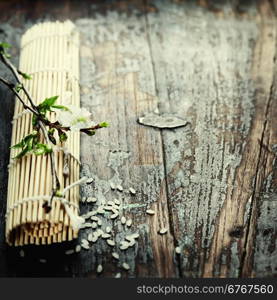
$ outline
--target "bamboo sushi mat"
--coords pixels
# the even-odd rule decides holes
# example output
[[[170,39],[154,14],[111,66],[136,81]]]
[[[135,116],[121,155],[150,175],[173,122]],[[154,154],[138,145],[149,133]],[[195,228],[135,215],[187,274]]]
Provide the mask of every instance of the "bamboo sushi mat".
[[[48,244],[71,240],[77,237],[78,232],[72,230],[69,218],[59,200],[54,198],[50,213],[46,214],[43,208],[44,198],[52,194],[50,159],[49,155],[38,156],[31,154],[16,160],[12,158],[17,155],[19,150],[12,148],[10,157],[6,223],[6,239],[8,244],[17,246],[29,244]],[[41,102],[46,98],[58,95],[57,104],[80,106],[79,79],[79,36],[73,23],[67,22],[48,22],[35,25],[22,36],[19,69],[31,75],[32,80],[22,80],[37,104]],[[69,132],[66,144],[68,152],[70,175],[66,178],[63,174],[65,159],[64,145],[59,144],[54,150],[58,176],[61,184],[61,190],[79,179],[80,136],[78,132]],[[13,120],[12,137],[12,145],[20,142],[23,137],[32,132],[32,115],[24,109],[20,102],[16,101]],[[78,215],[79,195],[79,187],[77,186],[69,190],[66,196],[70,206],[73,210],[74,214]],[[51,113],[51,121],[55,116]]]

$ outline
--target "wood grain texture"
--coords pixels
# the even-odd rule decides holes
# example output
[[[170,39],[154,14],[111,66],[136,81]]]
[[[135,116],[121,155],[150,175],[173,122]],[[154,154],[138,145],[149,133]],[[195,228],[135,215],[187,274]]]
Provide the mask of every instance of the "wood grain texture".
[[[153,90],[153,78],[148,78],[147,70],[151,67],[148,43],[141,31],[145,31],[145,23],[143,18],[121,16],[116,14],[106,19],[100,17],[93,20],[81,20],[76,22],[82,33],[83,45],[81,49],[82,65],[82,78],[81,85],[83,106],[89,107],[96,117],[107,121],[112,125],[109,129],[101,132],[93,139],[83,136],[81,152],[84,165],[84,174],[95,178],[95,191],[85,191],[84,195],[88,197],[92,193],[99,199],[106,199],[111,200],[115,197],[120,197],[124,204],[123,214],[132,219],[135,224],[134,229],[140,233],[139,245],[133,250],[128,250],[121,255],[119,263],[127,261],[131,267],[130,276],[150,277],[148,276],[169,277],[176,277],[176,267],[173,263],[174,246],[171,235],[161,236],[156,233],[162,227],[169,227],[169,214],[167,206],[167,200],[161,137],[161,132],[137,125],[137,120],[140,115],[146,112],[153,111],[157,106],[157,98],[141,90],[139,84],[138,71],[140,71],[143,82],[147,90]],[[94,247],[86,256],[92,255],[91,259],[99,264],[99,257],[105,260],[105,264],[110,266],[111,270],[107,269],[107,274],[116,271],[114,263],[108,261],[112,250],[103,243],[100,254],[98,247]],[[113,222],[115,229],[115,238],[118,242],[124,234],[124,227],[118,222]],[[122,185],[125,189],[123,193],[110,191],[109,182]],[[153,208],[156,212],[155,217],[150,217],[145,214],[146,208]],[[133,186],[137,192],[135,196],[130,195],[128,188]],[[143,58],[143,65],[139,65]]]
[[[33,11],[24,0],[17,7],[26,14],[0,15],[2,36],[14,44],[27,27],[41,19],[73,19],[81,34],[81,104],[91,110],[98,121],[104,120],[111,123],[111,127],[98,133],[94,138],[82,136],[81,143],[82,174],[95,177],[95,183],[82,189],[82,196],[94,195],[101,199],[123,198],[125,214],[133,219],[134,225],[128,232],[139,231],[140,238],[137,246],[120,255],[120,261],[118,265],[111,259],[111,248],[101,241],[91,250],[66,258],[63,251],[73,244],[55,248],[29,248],[25,261],[18,259],[18,253],[1,245],[0,252],[1,276],[84,276],[95,277],[95,269],[98,263],[104,263],[103,277],[113,276],[123,261],[127,261],[132,268],[122,276],[139,277],[265,277],[276,276],[276,237],[277,233],[276,212],[276,152],[277,148],[276,123],[277,108],[276,53],[277,30],[276,17],[277,1],[139,1],[93,2],[60,1],[58,5],[51,1],[34,1]],[[187,120],[188,125],[182,128],[167,130],[160,130],[139,125],[136,120],[141,115],[158,109],[160,112],[173,113]],[[125,230],[118,222],[114,222],[116,240],[122,239]],[[109,187],[110,181],[121,184],[125,189],[123,193],[112,192]],[[164,226],[169,228],[169,233],[164,236],[157,235],[158,229]],[[146,207],[157,211],[154,217],[145,216]],[[48,263],[42,266],[36,261],[42,257],[47,257]],[[128,193],[128,187],[133,187],[138,191],[134,197]],[[180,246],[182,250],[180,257],[174,254],[175,246]],[[12,1],[1,5],[12,12]],[[91,203],[82,206],[82,213],[92,208]],[[82,231],[80,238],[87,237],[88,231]]]
[[[257,222],[252,219],[257,213],[256,203],[262,199],[262,183],[272,172],[274,154],[263,156],[263,152],[259,141],[265,142],[265,133],[272,138],[271,144],[266,141],[264,145],[273,145],[277,135],[268,112],[276,113],[276,99],[272,93],[274,66],[276,50],[276,19],[270,3],[263,2],[257,7],[250,7],[249,14],[236,22],[232,6],[224,5],[218,17],[196,8],[188,13],[179,6],[167,7],[161,3],[158,9],[160,15],[148,15],[150,42],[158,95],[160,101],[164,101],[165,109],[187,118],[192,126],[186,128],[163,132],[163,136],[170,209],[175,236],[183,251],[180,262],[183,276],[202,277],[214,277],[261,276],[260,269],[256,271],[252,260]],[[276,272],[272,263],[275,255],[276,231],[272,230],[270,253],[259,257],[263,262],[264,266],[269,265],[267,276]]]

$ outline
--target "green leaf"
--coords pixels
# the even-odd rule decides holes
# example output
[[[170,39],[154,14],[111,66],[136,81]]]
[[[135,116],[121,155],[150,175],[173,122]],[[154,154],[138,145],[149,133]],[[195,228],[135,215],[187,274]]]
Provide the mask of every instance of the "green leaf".
[[[13,158],[15,159],[19,159],[25,155],[29,150],[28,151],[28,146],[24,146],[26,147],[24,148],[23,149],[18,155]]]
[[[32,120],[32,125],[35,127],[38,123],[38,119],[36,115],[34,114],[33,113]]]
[[[23,142],[24,145],[28,144],[28,143],[32,138],[33,140],[33,138],[37,133],[37,131],[36,131],[32,133],[23,138],[22,142]]]
[[[66,133],[64,132],[59,132],[59,138],[61,143],[66,141],[68,137]]]
[[[51,111],[51,106],[52,108],[58,98],[58,96],[54,96],[50,98],[46,98],[43,102],[38,105],[38,109],[41,114],[45,116],[45,115],[47,111]]]
[[[47,98],[38,106],[43,107],[49,107],[49,108],[53,106],[58,98],[58,96],[52,96],[54,97]]]
[[[29,74],[25,73],[20,70],[18,70],[18,72],[23,78],[28,80],[32,79],[32,76]]]
[[[99,123],[99,126],[103,128],[107,127],[110,125],[106,122],[101,122],[103,123]]]
[[[1,46],[4,50],[5,49],[11,48],[11,45],[5,42],[1,42],[0,44],[0,48]]]
[[[30,75],[19,70],[18,71],[18,72],[23,78],[28,80],[32,79],[31,75]]]
[[[52,105],[52,108],[59,109],[66,111],[70,111],[69,110],[66,106],[60,105]]]
[[[28,135],[22,139],[19,143],[12,146],[11,148],[14,149],[24,148],[27,145],[29,140],[33,138],[33,135],[31,134],[29,135]]]
[[[29,139],[27,143],[28,151],[31,151],[33,148],[33,137]]]
[[[19,143],[14,145],[9,148],[13,149],[18,149],[23,147],[24,146],[22,141],[20,142]]]
[[[96,135],[94,134],[96,133],[95,130],[87,130],[83,132],[90,136]]]
[[[27,152],[31,152],[35,154],[35,155],[39,155],[46,154],[52,152],[52,149],[50,145],[38,143],[39,139],[39,131],[34,130],[32,133],[26,136],[17,144],[12,146],[11,148],[18,149],[22,148],[22,150],[15,158],[17,159],[23,157]],[[55,139],[53,135],[54,131],[53,129],[50,129],[48,133],[51,137],[51,138]]]
[[[12,57],[11,56],[11,55],[7,53],[6,49],[10,48],[11,46],[10,44],[3,42],[1,43],[0,44],[0,53],[4,56],[8,58]]]
[[[20,158],[26,154],[28,152],[33,150],[35,144],[37,143],[38,139],[38,135],[39,135],[38,131],[33,131],[32,133],[24,137],[19,143],[12,146],[11,148],[14,149],[20,149],[21,147],[22,151],[14,158]]]
[[[45,145],[46,154],[47,153],[51,153],[53,151],[51,146],[47,145]]]
[[[59,190],[57,192],[56,190],[55,196],[59,197],[63,197],[63,193]]]
[[[23,86],[21,85],[23,84],[17,84],[14,89],[15,89],[16,92],[19,93]]]
[[[36,155],[41,155],[45,154],[45,148],[37,145],[36,149],[33,150],[33,153]]]
[[[49,146],[45,144],[38,143],[37,145],[36,143],[35,149],[33,151],[34,154],[37,155],[41,155],[46,154],[52,152],[52,148]]]

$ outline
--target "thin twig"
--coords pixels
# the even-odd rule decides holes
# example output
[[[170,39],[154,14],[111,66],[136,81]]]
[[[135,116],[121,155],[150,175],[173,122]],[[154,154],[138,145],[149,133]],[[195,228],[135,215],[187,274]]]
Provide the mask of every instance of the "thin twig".
[[[45,203],[44,207],[46,211],[47,212],[49,212],[51,210],[51,206],[53,198],[56,194],[56,193],[60,188],[60,183],[57,175],[56,168],[56,164],[55,160],[54,153],[52,150],[49,154],[50,156],[51,167],[52,183],[52,193],[49,201],[47,202],[49,203]],[[43,121],[38,121],[38,123],[40,127],[41,128],[47,144],[51,144],[51,142],[48,136],[47,131],[47,130],[42,122]]]
[[[27,97],[32,107],[36,110],[36,105],[34,103],[30,94],[23,84],[22,83],[20,79],[20,76],[16,67],[11,63],[9,59],[7,59],[3,53],[0,53],[0,57],[2,61],[10,70],[14,76],[17,82],[17,83],[22,85],[22,89]]]
[[[20,94],[16,91],[13,83],[9,82],[0,76],[0,81],[8,87],[17,97],[22,104],[24,108],[24,109],[29,110],[37,116],[39,117],[40,116],[37,112],[27,105],[26,104],[22,98],[21,98]]]
[[[45,120],[45,124],[51,128],[56,128],[54,129],[65,131],[69,131],[71,130],[70,127],[65,127],[63,126],[57,121],[53,123],[49,122],[51,121]],[[84,132],[88,131],[95,130],[103,128],[100,124],[96,124],[95,126],[85,128],[81,128],[80,131],[80,132]]]

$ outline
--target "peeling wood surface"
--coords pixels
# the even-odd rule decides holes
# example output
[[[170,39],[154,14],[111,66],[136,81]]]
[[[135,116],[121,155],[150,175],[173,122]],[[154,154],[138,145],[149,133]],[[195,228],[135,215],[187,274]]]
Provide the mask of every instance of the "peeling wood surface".
[[[82,174],[95,177],[94,184],[82,188],[82,197],[95,196],[99,199],[122,198],[124,215],[133,219],[133,226],[128,230],[117,221],[113,222],[115,240],[120,240],[125,233],[140,232],[139,244],[121,254],[118,265],[111,257],[111,247],[100,241],[88,251],[83,250],[78,254],[65,256],[64,252],[75,244],[56,245],[49,247],[29,247],[25,249],[26,258],[19,258],[19,249],[8,248],[4,243],[3,232],[7,172],[10,123],[13,107],[10,95],[1,87],[1,102],[5,100],[6,110],[1,109],[1,201],[0,276],[96,276],[96,267],[100,262],[104,267],[103,277],[114,276],[124,261],[130,264],[130,272],[122,272],[123,277],[269,277],[277,275],[277,221],[276,217],[277,205],[276,157],[277,149],[277,67],[276,62],[277,40],[277,1],[231,1],[222,3],[215,1],[135,1],[93,1],[61,1],[56,5],[52,2],[35,1],[31,8],[27,1],[1,1],[0,30],[1,38],[17,46],[22,33],[33,24],[44,19],[72,19],[81,33],[81,105],[90,109],[98,120],[111,122],[111,128],[99,132],[92,138],[82,135],[81,148]],[[157,111],[164,114],[174,114],[187,122],[186,126],[173,129],[160,129],[138,125],[137,118]],[[111,191],[110,182],[123,185],[124,192]],[[166,235],[158,235],[157,231],[163,227],[170,229]],[[157,212],[153,217],[145,214],[149,207]],[[89,210],[92,204],[83,204],[81,208],[83,213]],[[175,246],[181,246],[181,256],[174,253]],[[132,186],[138,191],[133,196],[127,191]],[[87,236],[89,230],[81,230],[80,239]],[[47,258],[47,264],[40,264],[39,258]],[[13,3],[17,3],[17,13],[13,13]]]

